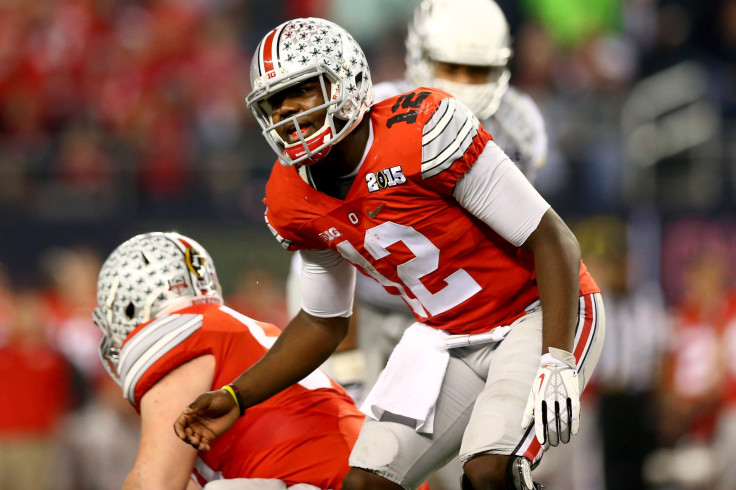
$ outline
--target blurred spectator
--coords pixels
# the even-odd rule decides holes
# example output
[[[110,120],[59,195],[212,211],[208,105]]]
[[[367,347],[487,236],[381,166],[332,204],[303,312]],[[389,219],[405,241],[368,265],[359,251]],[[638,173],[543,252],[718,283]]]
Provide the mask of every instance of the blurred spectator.
[[[246,110],[242,99],[247,87],[250,49],[239,45],[238,23],[231,18],[227,2],[179,2],[168,0],[145,2],[101,3],[90,0],[66,0],[41,3],[7,2],[0,6],[0,26],[5,26],[0,41],[0,140],[7,140],[0,152],[14,158],[15,167],[1,166],[0,171],[27,187],[15,188],[0,204],[13,205],[31,199],[30,211],[77,218],[103,216],[131,198],[142,211],[172,213],[192,211],[191,191],[202,192],[195,174],[197,162],[208,160],[206,152],[224,144],[230,148],[241,139]],[[118,176],[114,182],[123,189],[110,185],[110,176]],[[53,203],[66,202],[62,209]],[[250,16],[249,9],[238,14]]]
[[[4,343],[0,344],[0,377],[3,381],[0,396],[0,487],[16,490],[43,490],[56,488],[55,481],[61,466],[61,449],[58,438],[64,417],[70,409],[70,368],[65,358],[51,347],[47,341],[43,314],[42,299],[33,291],[24,290],[14,293],[9,319],[4,317]]]
[[[377,80],[398,77],[404,69],[401,51],[393,48],[402,44],[406,22],[416,2],[366,2],[314,0],[180,2],[173,0],[129,2],[99,2],[92,0],[61,0],[54,2],[4,2],[0,7],[0,174],[9,185],[0,197],[0,216],[14,217],[14,212],[53,219],[84,220],[189,217],[200,219],[211,213],[240,216],[254,222],[262,212],[259,189],[273,159],[260,140],[242,99],[248,88],[249,58],[261,28],[293,16],[326,16],[346,26],[366,48]],[[501,2],[515,35],[514,84],[532,94],[550,122],[550,156],[540,190],[565,216],[577,211],[610,212],[638,204],[621,192],[621,173],[627,162],[620,149],[620,103],[626,92],[638,79],[688,58],[707,68],[710,87],[724,103],[724,117],[733,118],[736,104],[733,94],[736,12],[733,0],[616,0],[574,1]],[[722,176],[727,166],[712,171]]]
[[[538,103],[547,122],[549,137],[549,156],[547,165],[541,169],[538,179],[539,190],[564,217],[579,214],[583,208],[586,214],[620,212],[623,201],[623,158],[620,127],[620,113],[629,87],[636,74],[637,54],[632,42],[618,34],[606,34],[592,33],[568,48],[554,43],[549,26],[535,20],[526,23],[520,28],[513,58],[513,83],[530,94]]]
[[[721,242],[714,242],[711,237],[701,235],[697,240],[701,244],[688,259],[683,269],[681,294],[677,298],[674,310],[675,329],[666,361],[662,389],[662,408],[659,414],[659,427],[661,443],[666,448],[674,447],[678,452],[697,446],[709,452],[709,466],[705,468],[690,468],[690,475],[685,475],[671,462],[672,479],[676,481],[687,477],[686,488],[712,488],[719,472],[730,465],[732,447],[720,454],[712,449],[713,440],[718,438],[715,434],[715,427],[726,391],[726,360],[723,346],[725,333],[734,316],[731,277],[732,264]],[[692,475],[700,475],[698,480]]]
[[[49,329],[48,334],[51,340],[83,376],[85,384],[89,387],[94,386],[99,376],[105,374],[100,365],[98,355],[98,346],[102,336],[92,321],[91,312],[96,304],[96,290],[97,274],[101,264],[101,258],[95,251],[81,247],[73,248],[52,247],[46,250],[39,264],[48,282],[48,286],[44,293]]]
[[[119,386],[105,373],[99,378],[93,389],[94,398],[66,419],[61,438],[64,448],[63,469],[57,476],[55,490],[115,490],[121,488],[129,470],[133,465],[140,438],[140,419],[131,404],[121,395]]]
[[[716,483],[716,490],[727,490],[736,488],[736,465],[731,464],[736,446],[736,292],[732,287],[729,292],[725,326],[722,338],[722,356],[724,360],[726,372],[726,384],[723,403],[716,424],[714,442],[714,448],[720,473]]]
[[[637,259],[633,254],[637,249],[629,244],[644,237],[630,232],[626,220],[613,216],[595,216],[579,222],[574,228],[580,243],[583,258],[602,290],[607,321],[606,341],[592,382],[598,394],[598,411],[604,460],[605,488],[634,490],[647,488],[643,476],[643,467],[646,459],[657,446],[656,430],[657,408],[656,390],[660,363],[668,341],[668,326],[664,298],[658,284],[647,280],[635,266]]]
[[[36,294],[35,313],[42,320],[42,333],[59,352],[59,357],[65,360],[70,380],[64,384],[63,392],[68,399],[71,409],[55,434],[54,444],[60,449],[56,462],[53,488],[61,490],[100,490],[120,488],[126,474],[120,462],[132,463],[138,443],[138,418],[133,409],[119,394],[119,387],[112,383],[100,364],[98,350],[102,334],[92,321],[91,313],[96,303],[97,276],[102,262],[98,252],[84,247],[50,247],[44,253],[39,264],[46,286]],[[59,374],[49,374],[50,381],[59,378]]]

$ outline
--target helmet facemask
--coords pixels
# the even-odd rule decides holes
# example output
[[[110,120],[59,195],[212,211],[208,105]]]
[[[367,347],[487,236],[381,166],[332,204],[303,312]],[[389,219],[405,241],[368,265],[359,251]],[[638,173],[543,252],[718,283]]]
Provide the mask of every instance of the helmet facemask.
[[[245,100],[263,130],[263,135],[284,165],[309,165],[317,162],[326,156],[332,146],[352,131],[359,123],[373,99],[372,85],[365,56],[359,46],[348,33],[338,26],[322,19],[295,19],[279,26],[268,34],[259,45],[251,67],[252,91]],[[270,99],[279,92],[314,78],[319,81],[324,103],[273,124]],[[305,138],[302,133],[299,120],[323,109],[326,113],[324,124],[313,134]],[[276,129],[287,125],[294,125],[299,141],[288,143],[281,138]],[[272,59],[272,53],[265,46],[278,45],[276,53],[281,57]],[[349,56],[345,55],[346,47],[351,49]]]
[[[487,82],[476,84],[455,82],[444,78],[434,77],[432,82],[433,86],[451,94],[470,109],[480,120],[485,120],[494,114],[500,105],[501,99],[507,90],[511,72],[504,66],[490,66]]]

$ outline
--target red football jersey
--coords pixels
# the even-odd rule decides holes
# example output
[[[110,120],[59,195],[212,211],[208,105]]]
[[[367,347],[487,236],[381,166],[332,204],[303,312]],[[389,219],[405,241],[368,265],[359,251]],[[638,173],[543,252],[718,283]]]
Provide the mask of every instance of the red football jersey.
[[[299,169],[276,163],[266,188],[266,221],[277,239],[289,250],[332,248],[358,267],[361,272],[376,279],[392,294],[400,294],[414,312],[419,321],[454,334],[474,333],[510,323],[524,314],[524,309],[538,298],[532,254],[511,244],[458,204],[453,195],[456,183],[473,165],[491,137],[469,110],[441,90],[423,88],[374,104],[369,114],[373,132],[373,142],[344,201],[314,190],[299,174]],[[600,292],[581,263],[580,294]]]
[[[195,467],[200,482],[218,478],[256,478],[279,479],[290,485],[308,483],[324,489],[339,489],[343,478],[349,469],[348,460],[350,452],[358,436],[364,417],[344,390],[318,370],[294,386],[251,408],[226,432],[213,441],[209,452],[200,452]],[[212,354],[215,358],[215,370],[212,390],[230,382],[262,357],[281,332],[277,327],[251,319],[227,307],[209,304],[190,307],[140,326],[129,335],[121,351],[119,368],[124,394],[138,410],[141,397],[160,379],[175,368],[201,355]]]

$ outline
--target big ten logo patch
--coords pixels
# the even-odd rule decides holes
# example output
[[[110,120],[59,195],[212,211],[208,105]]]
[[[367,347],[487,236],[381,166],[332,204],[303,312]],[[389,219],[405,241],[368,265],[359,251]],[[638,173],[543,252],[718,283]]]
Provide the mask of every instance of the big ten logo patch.
[[[342,236],[341,232],[336,229],[338,228],[332,227],[327,230],[320,233],[319,234],[320,238],[322,238],[325,242],[329,242],[341,236]]]
[[[406,183],[406,178],[402,170],[400,165],[398,165],[393,167],[381,170],[374,173],[368,173],[366,176],[366,181],[369,192],[373,192],[390,187]]]

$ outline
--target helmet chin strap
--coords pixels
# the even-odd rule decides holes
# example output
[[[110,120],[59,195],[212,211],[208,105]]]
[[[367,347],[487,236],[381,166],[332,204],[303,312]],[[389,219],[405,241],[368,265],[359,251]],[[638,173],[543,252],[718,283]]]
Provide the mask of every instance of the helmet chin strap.
[[[331,148],[331,144],[329,144],[332,139],[332,129],[325,120],[325,124],[316,133],[305,139],[301,139],[299,142],[285,146],[284,153],[293,160],[300,158],[305,155],[309,155],[307,159],[310,163],[302,162],[301,165],[310,165],[316,163],[325,157]],[[324,148],[318,149],[324,145]]]

